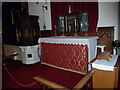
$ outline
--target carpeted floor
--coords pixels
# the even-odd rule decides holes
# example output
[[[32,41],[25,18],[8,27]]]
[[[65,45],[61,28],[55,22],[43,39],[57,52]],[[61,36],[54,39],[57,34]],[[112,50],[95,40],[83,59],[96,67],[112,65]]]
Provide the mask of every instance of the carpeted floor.
[[[40,62],[35,64],[27,65],[23,64],[20,62],[19,61],[7,60],[7,64],[6,66],[2,68],[2,86],[3,90],[5,89],[7,90],[12,88],[12,89],[14,88],[16,90],[21,88],[30,89],[41,88],[40,84],[36,83],[32,78],[35,76],[40,76],[49,80],[57,83],[66,87],[71,88],[75,86],[83,76],[79,75],[79,74],[66,71],[57,69],[56,68],[48,67],[50,66],[40,64]],[[14,79],[18,81],[17,83],[13,80],[8,73],[9,71],[10,73],[14,78]],[[120,79],[119,77],[119,82],[118,86],[119,86],[118,90],[120,90]],[[5,68],[7,68],[8,72],[7,72]],[[120,77],[120,74],[119,75]]]
[[[2,87],[3,89],[12,88],[27,88],[25,89],[34,88],[40,88],[40,85],[34,81],[33,80],[32,78],[35,76],[40,76],[54,82],[56,82],[61,85],[64,85],[66,87],[71,88],[75,86],[83,76],[82,76],[79,74],[66,71],[62,70],[61,70],[54,68],[38,63],[30,65],[24,65],[18,62],[12,62],[11,60],[9,60],[8,59],[7,64],[4,69],[4,66],[3,68],[3,73],[2,71],[3,76],[2,85],[3,83]],[[7,68],[7,69],[14,78],[15,79],[18,81],[17,83],[12,79],[8,73],[5,68],[6,68]],[[35,83],[34,85],[30,85],[34,83]],[[19,82],[20,84],[20,85],[18,84]]]

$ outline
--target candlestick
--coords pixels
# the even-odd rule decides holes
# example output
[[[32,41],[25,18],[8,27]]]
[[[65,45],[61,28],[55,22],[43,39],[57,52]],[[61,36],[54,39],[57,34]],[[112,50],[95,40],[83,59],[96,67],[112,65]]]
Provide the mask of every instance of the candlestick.
[[[66,33],[68,31],[67,28],[67,17],[65,16],[66,28]]]
[[[75,28],[76,26],[76,18],[75,20]]]
[[[76,23],[77,23],[75,18],[75,33],[74,36],[77,36],[77,24]]]
[[[77,28],[76,22],[76,18],[75,21],[75,33],[76,31],[76,26]]]

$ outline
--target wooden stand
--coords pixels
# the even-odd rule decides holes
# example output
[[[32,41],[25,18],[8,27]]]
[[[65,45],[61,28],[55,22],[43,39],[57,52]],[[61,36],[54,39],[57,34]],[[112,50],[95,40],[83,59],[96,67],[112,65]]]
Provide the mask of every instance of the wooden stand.
[[[112,71],[101,70],[94,68],[92,69],[96,72],[95,73],[93,76],[93,88],[118,88],[118,78],[119,74],[120,60],[120,56],[119,56],[115,66],[114,65],[114,70]]]

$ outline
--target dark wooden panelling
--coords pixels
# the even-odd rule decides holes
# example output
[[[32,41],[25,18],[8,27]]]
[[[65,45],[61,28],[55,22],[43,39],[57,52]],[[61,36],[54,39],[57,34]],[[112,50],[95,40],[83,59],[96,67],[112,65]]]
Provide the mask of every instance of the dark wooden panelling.
[[[40,32],[40,37],[46,37],[53,36],[52,30],[45,30]]]
[[[106,51],[110,51],[112,54],[113,51],[112,42],[114,39],[114,26],[110,26],[112,27],[98,27],[98,35],[99,39],[98,40],[98,44],[101,44],[106,45],[105,49]]]
[[[38,21],[39,17],[34,15],[23,15],[19,16],[19,17],[17,22],[16,22],[17,40],[18,45],[26,46],[30,45],[34,45],[38,44],[38,39],[40,36],[40,29]]]

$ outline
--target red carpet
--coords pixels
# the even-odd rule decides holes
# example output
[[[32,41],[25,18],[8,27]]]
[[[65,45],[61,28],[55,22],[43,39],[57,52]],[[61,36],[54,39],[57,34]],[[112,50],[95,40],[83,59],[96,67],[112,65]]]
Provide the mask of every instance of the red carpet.
[[[34,80],[33,82],[32,78],[35,76],[40,76],[51,81],[56,82],[59,84],[60,84],[66,87],[71,88],[75,86],[83,76],[82,76],[79,74],[66,71],[62,70],[61,70],[54,68],[44,65],[43,65],[39,63],[34,64],[30,65],[24,65],[11,62],[7,62],[7,63],[6,67],[13,77],[20,83],[25,84],[23,85],[28,85],[35,82]],[[37,83],[32,86],[28,87],[24,87],[17,84],[9,75],[4,68],[3,66],[3,78],[2,85],[3,83],[2,87],[3,89],[12,88],[27,88],[25,89],[30,88],[40,88],[40,84]]]
[[[34,83],[36,82],[31,79],[35,76],[40,76],[47,79],[62,85],[66,87],[70,88],[74,87],[79,80],[81,80],[82,76],[78,74],[62,70],[61,70],[54,68],[38,63],[30,65],[24,65],[20,63],[15,63],[10,61],[9,63],[8,61],[6,67],[8,70],[18,82],[23,84],[26,85],[31,85],[29,84]],[[17,84],[9,75],[4,68],[3,66],[3,70],[2,74],[3,78],[2,83],[2,89],[5,90],[11,89],[14,90],[14,89],[17,90],[21,90],[21,88],[24,89],[24,88],[30,90],[30,89],[34,89],[35,90],[35,88],[37,89],[42,87],[39,86],[41,85],[37,83],[32,86],[28,87],[24,87]],[[116,90],[120,90],[120,77],[119,79],[118,89]],[[120,76],[120,72],[119,75]]]

